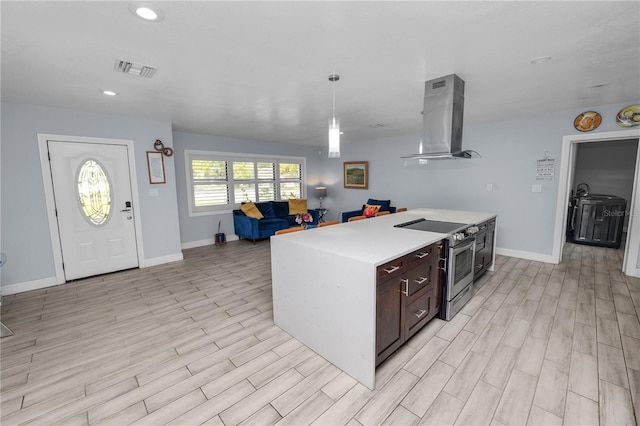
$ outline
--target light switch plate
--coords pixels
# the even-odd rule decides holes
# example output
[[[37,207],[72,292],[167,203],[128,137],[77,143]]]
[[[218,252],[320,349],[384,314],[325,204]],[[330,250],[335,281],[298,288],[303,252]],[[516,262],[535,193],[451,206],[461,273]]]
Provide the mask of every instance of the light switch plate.
[[[490,192],[493,191],[493,184],[489,183],[487,184],[486,185],[486,191]]]
[[[158,195],[158,189],[154,188],[153,189],[149,189],[149,196],[157,197]]]
[[[531,191],[535,193],[541,193],[542,191],[542,185],[540,184],[533,184],[532,187]]]

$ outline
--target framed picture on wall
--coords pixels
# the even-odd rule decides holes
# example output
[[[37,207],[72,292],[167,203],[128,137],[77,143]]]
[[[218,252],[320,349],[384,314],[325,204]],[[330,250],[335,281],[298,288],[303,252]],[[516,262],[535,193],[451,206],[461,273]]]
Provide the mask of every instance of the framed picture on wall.
[[[147,151],[147,161],[148,165],[149,177],[150,184],[162,184],[166,183],[165,173],[164,166],[163,157],[163,153],[158,151]]]
[[[368,161],[355,161],[353,162],[344,162],[344,188],[368,189]]]

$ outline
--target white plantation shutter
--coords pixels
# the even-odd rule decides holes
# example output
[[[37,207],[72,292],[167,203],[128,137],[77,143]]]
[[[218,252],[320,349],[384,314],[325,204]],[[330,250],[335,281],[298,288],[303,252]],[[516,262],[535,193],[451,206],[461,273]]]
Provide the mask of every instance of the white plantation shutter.
[[[229,204],[229,192],[227,162],[223,160],[211,160],[195,159],[191,161],[193,205],[195,211],[206,211],[208,206],[224,206]]]
[[[294,198],[298,199],[302,198],[303,191],[302,178],[302,167],[301,163],[286,163],[282,162],[279,166],[280,196],[281,199],[287,199]]]
[[[194,216],[232,210],[239,207],[240,203],[248,201],[259,202],[263,201],[284,200],[291,198],[304,198],[305,181],[304,176],[305,159],[296,157],[278,157],[272,156],[255,157],[244,154],[219,153],[185,150],[190,216]]]

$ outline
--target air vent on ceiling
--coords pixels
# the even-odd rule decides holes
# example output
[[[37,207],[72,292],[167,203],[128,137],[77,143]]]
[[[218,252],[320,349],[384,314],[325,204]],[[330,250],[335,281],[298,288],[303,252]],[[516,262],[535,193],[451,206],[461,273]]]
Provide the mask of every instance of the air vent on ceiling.
[[[157,69],[153,67],[141,64],[131,62],[123,60],[115,60],[114,71],[120,72],[128,74],[150,78],[154,75]]]

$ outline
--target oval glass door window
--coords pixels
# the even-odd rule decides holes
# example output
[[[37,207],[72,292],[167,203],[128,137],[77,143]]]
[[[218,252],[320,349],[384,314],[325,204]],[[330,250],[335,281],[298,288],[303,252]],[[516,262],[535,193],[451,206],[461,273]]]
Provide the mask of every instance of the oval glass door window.
[[[104,225],[109,218],[111,211],[111,184],[105,170],[97,160],[88,160],[83,163],[79,169],[77,178],[79,202],[82,212],[87,220],[92,224],[96,226]]]

